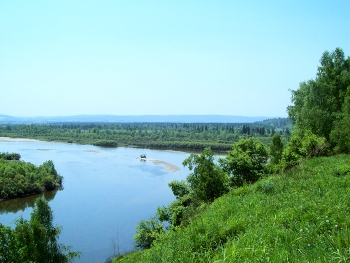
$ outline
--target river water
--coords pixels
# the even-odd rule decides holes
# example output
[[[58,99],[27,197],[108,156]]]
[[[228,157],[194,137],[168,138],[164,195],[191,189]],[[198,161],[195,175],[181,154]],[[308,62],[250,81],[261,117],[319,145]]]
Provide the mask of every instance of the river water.
[[[82,251],[82,255],[75,263],[104,263],[106,258],[116,252],[126,252],[134,248],[133,236],[137,225],[139,221],[154,216],[157,207],[168,204],[175,199],[168,185],[169,181],[185,179],[190,172],[182,166],[182,161],[190,155],[187,153],[181,152],[132,148],[104,148],[87,145],[83,145],[47,142],[0,142],[0,152],[15,152],[21,154],[21,160],[39,165],[47,160],[52,160],[58,173],[64,177],[63,190],[43,194],[54,212],[54,224],[63,227],[59,242],[73,247],[72,251]],[[36,196],[0,202],[0,223],[13,227],[15,219],[21,217],[29,219]],[[139,158],[142,153],[152,160],[143,161]],[[181,168],[175,172],[174,166]],[[166,163],[173,164],[167,167]]]

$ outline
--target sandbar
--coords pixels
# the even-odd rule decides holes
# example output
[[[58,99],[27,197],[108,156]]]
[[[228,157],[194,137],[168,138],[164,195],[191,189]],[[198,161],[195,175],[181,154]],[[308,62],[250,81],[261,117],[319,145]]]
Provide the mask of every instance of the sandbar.
[[[42,142],[42,141],[34,139],[20,138],[16,138],[4,137],[0,137],[0,142]]]
[[[101,153],[99,151],[91,150],[85,150],[85,152],[94,153],[94,154]]]
[[[169,172],[175,172],[181,169],[177,166],[173,164],[163,161],[155,159],[143,158],[140,159],[142,160],[149,161],[153,163],[155,165],[164,165],[166,171]]]

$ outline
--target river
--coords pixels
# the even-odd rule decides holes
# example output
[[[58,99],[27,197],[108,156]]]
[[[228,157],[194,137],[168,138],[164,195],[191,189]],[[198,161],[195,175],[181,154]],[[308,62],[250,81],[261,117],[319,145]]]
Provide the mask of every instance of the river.
[[[182,166],[182,161],[190,155],[187,153],[181,152],[120,147],[116,148],[104,148],[87,145],[83,145],[35,141],[37,142],[0,142],[0,152],[15,152],[21,154],[21,160],[39,165],[47,160],[52,160],[58,173],[64,177],[63,190],[45,193],[45,197],[49,202],[54,214],[54,225],[62,226],[62,232],[58,242],[71,246],[73,251],[82,251],[82,256],[74,263],[102,263],[111,255],[116,252],[126,252],[134,248],[133,238],[138,221],[154,216],[157,206],[167,205],[175,199],[168,185],[169,181],[185,179],[190,172]],[[36,196],[0,202],[0,223],[13,227],[15,219],[21,217],[29,219]],[[146,154],[148,161],[140,160],[140,154]]]

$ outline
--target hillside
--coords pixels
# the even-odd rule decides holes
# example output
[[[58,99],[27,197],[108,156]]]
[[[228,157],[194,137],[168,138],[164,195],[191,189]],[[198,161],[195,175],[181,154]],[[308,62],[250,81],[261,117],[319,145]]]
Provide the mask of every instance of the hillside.
[[[202,213],[186,227],[181,227],[162,235],[150,249],[133,253],[114,259],[113,263],[122,262],[348,262],[350,258],[350,222],[349,218],[350,206],[350,155],[338,155],[333,157],[319,157],[311,159],[285,173],[264,178],[252,185],[246,185],[240,188],[236,189],[217,199]]]

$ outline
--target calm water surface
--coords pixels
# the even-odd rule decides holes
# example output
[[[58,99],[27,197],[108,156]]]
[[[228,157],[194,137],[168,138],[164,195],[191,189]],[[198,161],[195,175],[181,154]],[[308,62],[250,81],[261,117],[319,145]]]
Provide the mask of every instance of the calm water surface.
[[[183,180],[190,172],[182,166],[182,161],[190,155],[188,153],[169,151],[129,148],[106,148],[84,145],[44,142],[0,142],[0,152],[16,152],[21,154],[21,160],[31,162],[38,165],[47,160],[52,160],[58,173],[64,177],[64,190],[44,194],[54,212],[54,224],[64,227],[59,241],[65,245],[71,245],[74,251],[80,251],[84,253],[76,262],[93,263],[102,262],[113,253],[113,243],[119,247],[120,252],[125,252],[132,249],[134,245],[132,237],[135,233],[136,226],[140,220],[149,218],[153,216],[158,206],[167,205],[175,199],[167,183],[173,180]],[[0,223],[5,225],[12,226],[15,219],[21,217],[29,219],[36,196],[2,202],[0,202]],[[174,172],[168,172],[163,165],[155,165],[149,161],[144,162],[139,159],[140,154],[146,154],[148,158],[164,161],[178,166],[181,170]]]

